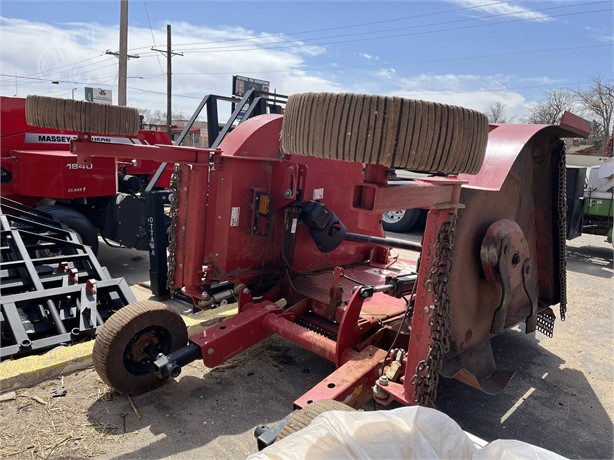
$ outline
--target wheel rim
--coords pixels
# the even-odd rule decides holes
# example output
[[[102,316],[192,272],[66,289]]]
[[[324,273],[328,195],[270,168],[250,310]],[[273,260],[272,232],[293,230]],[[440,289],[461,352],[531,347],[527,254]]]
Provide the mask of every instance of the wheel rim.
[[[399,222],[404,216],[406,212],[405,210],[390,210],[392,211],[387,211],[383,213],[383,215],[382,219],[385,223],[392,224]]]
[[[158,354],[168,354],[172,346],[172,334],[165,328],[157,326],[151,326],[140,331],[130,340],[125,349],[123,355],[124,365],[127,371],[134,375],[146,375],[153,372],[153,363]]]

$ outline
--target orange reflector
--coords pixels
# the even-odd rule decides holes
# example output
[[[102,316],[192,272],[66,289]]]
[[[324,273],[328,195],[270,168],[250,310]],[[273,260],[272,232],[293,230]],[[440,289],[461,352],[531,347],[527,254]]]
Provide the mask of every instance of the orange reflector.
[[[258,210],[261,215],[265,215],[269,214],[270,210],[270,198],[267,194],[263,194],[259,196],[259,208]]]

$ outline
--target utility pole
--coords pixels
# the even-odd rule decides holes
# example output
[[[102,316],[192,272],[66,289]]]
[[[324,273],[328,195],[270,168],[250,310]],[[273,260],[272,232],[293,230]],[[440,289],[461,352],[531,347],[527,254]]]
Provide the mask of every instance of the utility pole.
[[[126,105],[126,83],[128,80],[128,0],[120,0],[119,15],[119,77],[117,97],[117,101],[120,106],[125,107]]]
[[[112,52],[108,49],[105,54],[117,56],[119,60],[118,79],[118,106],[127,106],[127,60],[130,58],[139,58],[139,55],[128,55],[127,51],[128,33],[128,0],[120,0],[120,27],[119,48],[119,52]]]
[[[171,126],[172,122],[172,56],[177,55],[183,56],[183,53],[177,52],[172,52],[171,41],[171,25],[167,23],[167,46],[166,50],[162,50],[158,49],[152,47],[151,50],[159,52],[165,55],[167,60],[167,131],[170,138],[172,134],[172,130]]]

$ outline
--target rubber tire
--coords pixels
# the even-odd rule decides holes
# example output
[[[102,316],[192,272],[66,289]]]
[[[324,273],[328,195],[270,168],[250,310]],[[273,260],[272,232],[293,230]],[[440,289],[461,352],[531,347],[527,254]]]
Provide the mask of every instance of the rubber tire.
[[[352,162],[381,165],[386,167],[424,172],[437,172],[449,174],[469,173],[474,174],[479,171],[484,159],[489,130],[487,117],[480,112],[444,104],[393,97],[324,93],[300,93],[289,97],[284,114],[281,138],[281,149],[285,153]]]
[[[391,222],[385,220],[385,212],[382,218],[382,225],[384,230],[399,233],[405,232],[411,229],[419,223],[422,213],[422,209],[405,209],[407,210],[389,211],[390,212],[404,212],[403,216],[397,221]]]
[[[332,410],[349,411],[354,411],[357,410],[341,402],[334,400],[319,400],[321,401],[316,401],[302,409],[293,416],[283,428],[275,440],[278,441],[293,433],[298,431],[306,427],[319,415]]]
[[[153,362],[151,368],[151,372],[138,375],[127,369],[124,360],[124,354],[129,343],[140,332],[150,327],[159,327],[166,330],[171,336],[171,345],[166,349],[160,351],[165,354],[172,352],[186,345],[188,341],[187,328],[181,316],[161,303],[152,301],[136,301],[122,308],[111,316],[103,325],[95,340],[92,355],[95,370],[103,381],[114,390],[121,394],[136,395],[152,390],[164,384],[167,380],[158,378],[153,372]]]
[[[78,234],[84,244],[90,246],[94,254],[97,254],[99,245],[98,236],[96,229],[89,219],[79,212],[69,207],[53,205],[54,206],[43,206],[36,208],[37,211],[41,211],[50,215],[58,221],[64,224],[72,231]]]
[[[87,133],[125,135],[137,135],[140,127],[139,109],[111,105],[42,96],[32,95],[27,97],[25,109],[28,125]]]

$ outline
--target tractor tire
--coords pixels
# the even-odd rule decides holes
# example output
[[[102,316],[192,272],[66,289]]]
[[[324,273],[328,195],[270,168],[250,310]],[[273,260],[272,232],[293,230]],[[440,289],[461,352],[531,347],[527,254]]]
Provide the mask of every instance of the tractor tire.
[[[328,411],[334,410],[347,411],[355,411],[355,409],[341,402],[334,400],[319,400],[321,401],[316,401],[302,409],[293,416],[283,428],[275,440],[278,441],[293,433],[298,431],[306,427],[319,415]]]
[[[63,206],[43,206],[36,208],[37,211],[41,211],[50,215],[58,221],[67,226],[72,231],[76,233],[83,244],[90,246],[94,255],[96,255],[99,247],[98,236],[96,229],[89,219],[79,212],[71,208]]]
[[[95,340],[92,355],[95,370],[103,381],[114,390],[121,394],[136,395],[152,390],[164,384],[166,380],[158,378],[154,373],[153,360],[144,350],[151,345],[156,355],[159,353],[168,354],[186,345],[188,341],[187,328],[181,316],[161,303],[152,301],[136,301],[120,309],[105,322]]]
[[[393,210],[384,212],[382,218],[382,225],[384,230],[399,233],[408,231],[418,224],[422,215],[422,209],[406,209],[404,210]]]
[[[489,128],[487,117],[479,112],[455,106],[401,98],[350,94],[314,93],[302,93],[290,96],[286,105],[282,128],[281,147],[284,153],[351,162],[380,165],[387,167],[414,171],[453,174],[465,173],[474,174],[479,171],[484,159]]]
[[[87,133],[126,135],[137,135],[140,125],[139,111],[135,108],[125,107],[64,99],[32,95],[26,98],[26,119],[29,125],[34,126]]]

